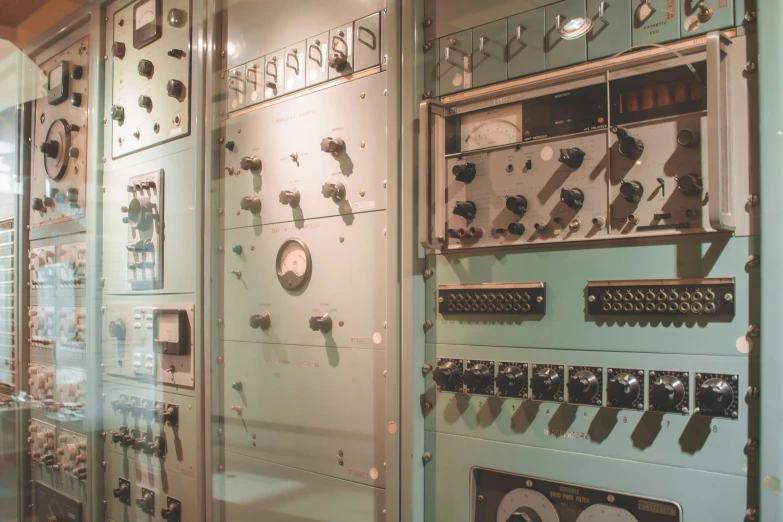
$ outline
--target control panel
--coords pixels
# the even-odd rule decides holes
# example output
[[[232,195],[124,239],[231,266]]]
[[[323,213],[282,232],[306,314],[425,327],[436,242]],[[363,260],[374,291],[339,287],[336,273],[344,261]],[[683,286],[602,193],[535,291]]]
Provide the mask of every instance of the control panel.
[[[34,507],[35,519],[40,521],[63,522],[83,522],[83,509],[82,502],[71,497],[65,495],[43,483],[42,481],[35,481],[35,500]]]
[[[39,97],[35,105],[35,116],[32,140],[35,146],[32,163],[31,197],[31,227],[37,227],[65,222],[84,218],[86,209],[87,117],[89,102],[89,60],[88,38],[83,38],[39,65],[44,74],[38,80],[37,86]]]
[[[127,186],[128,202],[121,210],[124,215],[122,220],[128,227],[128,242],[126,248],[128,253],[127,272],[127,279],[133,289],[158,288],[163,284],[163,170],[131,177]]]
[[[112,67],[107,71],[111,79],[111,98],[107,116],[111,119],[111,154],[115,158],[190,134],[191,8],[188,0],[138,0],[115,12],[107,30]]]

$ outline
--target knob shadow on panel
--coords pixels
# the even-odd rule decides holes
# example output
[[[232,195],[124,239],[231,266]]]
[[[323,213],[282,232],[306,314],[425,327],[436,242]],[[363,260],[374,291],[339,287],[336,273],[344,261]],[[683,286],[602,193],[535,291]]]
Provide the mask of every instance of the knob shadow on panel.
[[[682,450],[686,453],[691,454],[695,454],[703,448],[705,443],[711,432],[711,423],[712,419],[708,417],[693,415],[695,416],[691,416],[678,441]]]
[[[661,430],[664,416],[664,412],[646,411],[641,417],[631,435],[631,439],[634,447],[642,450],[651,447]]]
[[[440,396],[440,401],[445,399],[449,401],[444,411],[443,417],[446,422],[450,424],[453,424],[459,421],[464,413],[468,409],[469,405],[470,397],[467,395],[459,393],[449,397],[448,395],[441,393]]]
[[[606,408],[600,408],[592,420],[588,429],[588,433],[592,442],[601,443],[607,439],[618,422],[618,417],[620,413],[620,409]]]
[[[548,426],[550,430],[557,432],[566,432],[575,421],[577,412],[579,408],[578,406],[562,402],[550,419]]]
[[[485,428],[491,426],[496,420],[502,411],[504,400],[494,397],[487,397],[487,398],[476,412],[476,421],[478,426]]]
[[[519,433],[525,433],[532,424],[539,410],[543,403],[536,401],[525,401],[519,404],[518,404],[514,413],[511,418],[511,427],[514,432]]]

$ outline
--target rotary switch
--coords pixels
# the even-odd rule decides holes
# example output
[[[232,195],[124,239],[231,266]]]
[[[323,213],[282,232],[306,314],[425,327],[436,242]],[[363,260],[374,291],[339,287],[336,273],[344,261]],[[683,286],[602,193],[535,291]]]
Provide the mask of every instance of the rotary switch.
[[[521,235],[525,233],[525,227],[523,224],[519,223],[510,223],[507,229],[509,234],[514,235]]]
[[[599,393],[599,381],[595,374],[589,370],[584,369],[570,375],[567,386],[569,395],[568,400],[573,403],[592,403],[597,393]]]
[[[574,169],[579,168],[582,164],[583,160],[585,156],[585,152],[578,148],[565,148],[560,150],[558,161]]]
[[[166,88],[166,92],[169,97],[175,98],[179,99],[183,94],[185,88],[184,84],[180,81],[175,79],[172,79],[167,82]]]
[[[625,200],[631,203],[638,204],[641,200],[644,191],[641,183],[637,181],[624,181],[620,181],[620,186],[619,193]]]
[[[332,327],[332,319],[328,314],[324,314],[320,316],[316,315],[310,317],[309,322],[309,327],[314,331],[321,331],[322,333],[326,333],[330,331]]]
[[[78,93],[72,93],[70,97],[70,102],[72,106],[76,107],[80,107],[82,102],[82,94]]]
[[[631,408],[637,403],[640,409],[644,404],[638,402],[641,398],[642,389],[640,379],[635,375],[628,372],[622,372],[611,377],[607,385],[607,404],[614,407]]]
[[[434,381],[440,388],[452,390],[459,386],[461,377],[459,365],[452,361],[444,361],[437,366],[432,372]]]
[[[686,175],[675,178],[678,189],[684,193],[687,196],[695,197],[701,194],[703,187],[701,175],[693,174]]]
[[[573,209],[579,209],[583,207],[584,201],[584,195],[583,191],[577,188],[569,189],[561,189],[560,197],[560,201],[564,203],[569,207]]]
[[[254,214],[260,213],[261,209],[261,201],[258,197],[246,196],[240,200],[240,208],[243,210],[249,211]]]
[[[249,324],[252,328],[256,329],[260,328],[260,329],[264,330],[268,329],[271,323],[271,317],[269,313],[265,311],[259,314],[255,314],[250,316]]]
[[[496,384],[502,396],[513,397],[517,397],[527,393],[526,386],[525,371],[520,366],[514,365],[509,365],[499,371],[496,380]]]
[[[326,198],[332,198],[336,202],[343,200],[345,196],[345,188],[343,184],[339,182],[326,182],[322,187],[322,195]]]
[[[136,498],[136,504],[137,508],[141,509],[144,513],[153,514],[154,512],[154,492],[144,489],[141,497]]]
[[[262,163],[260,159],[256,156],[245,156],[240,159],[240,167],[242,170],[259,171],[262,169]]]
[[[452,213],[463,217],[468,220],[475,218],[476,213],[477,209],[476,205],[471,201],[465,201],[463,202],[456,202],[455,206]]]
[[[176,522],[180,521],[181,513],[181,502],[168,496],[167,503],[167,507],[161,509],[160,513],[161,517],[165,520],[170,520]]]
[[[331,137],[327,137],[322,139],[320,146],[322,151],[336,156],[345,150],[345,142],[341,138],[337,137],[333,138]]]
[[[300,200],[300,192],[296,189],[291,190],[284,190],[280,192],[279,196],[279,200],[281,204],[288,205],[293,208],[298,207]]]
[[[122,445],[126,447],[131,447],[135,446],[136,438],[132,433],[128,432],[128,433],[124,434],[120,443]]]
[[[71,79],[75,80],[79,80],[82,78],[83,74],[83,67],[80,65],[72,65],[70,69],[70,75]]]
[[[485,390],[492,382],[493,373],[488,366],[482,363],[477,363],[463,372],[462,379],[466,386],[472,390]]]
[[[466,163],[464,164],[459,164],[455,165],[452,169],[452,173],[457,181],[469,183],[475,178],[476,172],[475,164],[471,163]]]
[[[677,141],[678,145],[689,148],[694,148],[698,146],[700,142],[700,137],[698,132],[692,131],[687,129],[683,129],[678,132],[677,137]]]
[[[531,377],[530,382],[532,392],[534,398],[550,398],[557,394],[560,388],[562,379],[559,373],[555,370],[551,368],[541,368]]]
[[[677,406],[685,399],[686,385],[678,376],[671,374],[661,376],[652,383],[650,389],[650,409],[661,411],[677,411]]]
[[[145,95],[140,95],[138,99],[138,106],[143,108],[148,109],[152,106],[152,101],[150,97]]]
[[[137,66],[137,70],[139,75],[149,78],[152,76],[154,68],[153,63],[149,60],[145,59],[141,59]]]
[[[644,151],[644,143],[640,140],[629,135],[629,134],[625,129],[615,126],[614,126],[609,130],[617,136],[618,142],[618,152],[621,156],[632,159],[639,159]]]
[[[112,54],[116,57],[121,59],[124,58],[126,51],[126,47],[124,43],[120,42],[113,42],[112,47]]]
[[[517,195],[515,196],[507,196],[506,198],[505,205],[507,209],[521,217],[525,216],[527,209],[527,201],[525,197],[521,195]]]
[[[111,442],[117,444],[122,443],[124,437],[124,433],[121,431],[113,431],[111,434]]]
[[[113,496],[117,499],[122,503],[130,505],[130,484],[126,481],[120,479],[120,483],[118,488],[113,488]]]
[[[112,120],[120,122],[124,120],[125,113],[123,107],[119,105],[113,105],[110,110],[110,116]]]
[[[694,412],[704,415],[723,415],[734,404],[734,392],[730,384],[720,378],[711,378],[702,383],[696,393],[696,401],[698,408]]]

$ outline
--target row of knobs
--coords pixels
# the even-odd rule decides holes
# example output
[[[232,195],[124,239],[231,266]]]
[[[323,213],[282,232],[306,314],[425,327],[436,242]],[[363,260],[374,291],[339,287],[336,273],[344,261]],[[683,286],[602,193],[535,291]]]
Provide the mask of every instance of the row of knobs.
[[[125,447],[132,448],[138,451],[142,451],[146,454],[163,458],[165,454],[165,439],[161,437],[155,439],[144,437],[137,438],[127,431],[114,431],[111,435],[111,441],[116,444],[119,444]]]
[[[78,188],[68,188],[65,194],[56,188],[52,188],[49,195],[42,198],[31,198],[31,209],[45,214],[50,209],[54,209],[57,204],[69,203],[72,207],[77,206],[78,200]],[[74,157],[78,155],[78,150],[72,147],[69,152],[69,156]],[[51,144],[59,146],[57,142],[51,142]],[[71,151],[76,151],[75,155],[71,154]],[[41,144],[42,151],[45,144]]]
[[[345,186],[339,182],[326,182],[322,187],[321,192],[324,198],[330,198],[336,203],[342,201],[345,197]],[[280,203],[296,209],[299,205],[301,197],[300,192],[296,189],[281,191],[278,198]],[[247,211],[253,214],[259,214],[262,207],[261,199],[257,196],[243,196],[240,201],[240,209]]]
[[[458,365],[451,361],[446,361],[433,370],[433,378],[436,384],[445,388],[452,389],[462,380],[469,388],[484,389],[492,383],[492,371],[486,364],[475,364],[460,374]],[[674,373],[658,377],[653,381],[650,390],[650,404],[653,409],[666,411],[683,402],[686,392],[686,383]],[[734,401],[734,392],[730,384],[719,378],[712,378],[702,383],[697,391],[697,397],[700,408],[704,413],[725,411]],[[612,376],[607,385],[607,398],[610,404],[622,407],[630,406],[639,400],[643,393],[641,382],[637,375],[629,372],[621,372]],[[569,398],[576,402],[594,397],[600,392],[598,376],[588,370],[580,370],[569,377],[567,384]],[[550,397],[560,390],[563,379],[560,373],[553,368],[545,367],[538,370],[530,379],[530,387],[534,397]],[[499,371],[494,383],[504,396],[518,396],[525,386],[525,372],[521,366],[509,365]]]
[[[154,493],[150,492],[145,492],[142,496],[135,499],[135,505],[145,513],[154,513]],[[181,504],[176,501],[170,501],[167,506],[160,511],[161,517],[165,520],[179,520],[181,513]],[[114,497],[124,504],[130,505],[130,486],[128,482],[121,482],[118,488],[114,488],[112,492]]]
[[[332,328],[332,319],[327,313],[322,315],[314,315],[310,317],[308,322],[310,329],[324,333],[328,333]],[[269,328],[271,324],[271,315],[266,311],[259,314],[250,315],[249,323],[252,328],[265,330]]]

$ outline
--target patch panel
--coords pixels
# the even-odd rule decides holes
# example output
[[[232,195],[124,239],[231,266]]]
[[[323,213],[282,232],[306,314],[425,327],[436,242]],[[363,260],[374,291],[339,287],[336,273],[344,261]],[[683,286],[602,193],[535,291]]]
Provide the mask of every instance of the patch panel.
[[[546,288],[545,283],[489,283],[474,285],[439,285],[438,290],[438,311],[443,314],[518,314],[543,315],[546,311]]]

